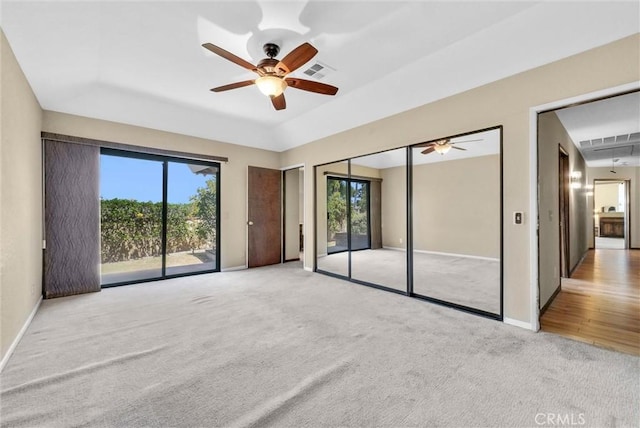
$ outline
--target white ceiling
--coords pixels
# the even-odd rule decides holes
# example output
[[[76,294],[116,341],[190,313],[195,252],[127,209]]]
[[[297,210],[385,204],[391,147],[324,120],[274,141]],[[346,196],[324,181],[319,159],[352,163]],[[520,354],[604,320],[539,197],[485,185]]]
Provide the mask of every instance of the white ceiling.
[[[576,146],[581,152],[588,166],[593,167],[631,166],[640,167],[640,91],[563,109],[556,111],[558,117]]]
[[[571,2],[343,1],[278,1],[190,2],[148,1],[131,2],[97,1],[69,2],[53,0],[40,2],[1,0],[0,23],[43,109],[104,119],[232,143],[281,151],[431,102],[631,35],[640,31],[639,2]],[[287,110],[275,111],[268,100],[253,86],[218,94],[208,91],[212,87],[253,78],[253,74],[201,48],[203,42],[212,42],[254,63],[263,57],[261,47],[266,41],[281,44],[281,57],[306,40],[320,50],[315,59],[335,69],[321,81],[341,88],[335,98],[291,89],[286,90]],[[301,77],[303,68],[293,73]]]

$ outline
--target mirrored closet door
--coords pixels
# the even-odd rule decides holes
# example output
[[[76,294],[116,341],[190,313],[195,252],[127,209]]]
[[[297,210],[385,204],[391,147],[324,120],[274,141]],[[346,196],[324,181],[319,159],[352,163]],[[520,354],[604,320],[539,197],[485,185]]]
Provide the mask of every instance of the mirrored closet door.
[[[413,294],[490,314],[501,314],[501,161],[501,128],[423,143],[412,147],[412,166]]]
[[[349,165],[348,161],[342,161],[316,167],[316,252],[317,258],[316,262],[317,270],[349,278],[349,237],[348,232],[349,190],[348,185]]]
[[[340,277],[357,283],[411,296],[496,319],[502,319],[502,127],[496,127],[420,143],[407,147],[361,156],[338,162],[316,166],[316,271]]]
[[[351,205],[351,278],[357,281],[384,287],[403,292],[407,291],[406,216],[406,147],[351,159],[352,200]]]

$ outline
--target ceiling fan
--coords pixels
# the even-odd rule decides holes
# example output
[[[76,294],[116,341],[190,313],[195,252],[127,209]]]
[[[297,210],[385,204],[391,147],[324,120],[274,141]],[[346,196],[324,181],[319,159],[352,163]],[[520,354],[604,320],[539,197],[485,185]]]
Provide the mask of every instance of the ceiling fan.
[[[451,149],[462,150],[464,151],[468,149],[460,147],[456,147],[455,144],[482,141],[482,139],[469,140],[453,142],[449,139],[442,139],[436,141],[430,142],[423,145],[422,147],[426,147],[427,148],[420,153],[425,154],[429,154],[433,152],[436,152],[442,155],[446,154]]]
[[[212,52],[234,63],[259,75],[257,79],[243,81],[212,88],[212,92],[220,92],[243,87],[255,84],[262,93],[270,97],[275,110],[282,110],[286,108],[286,103],[283,91],[288,87],[328,95],[334,95],[339,91],[337,87],[313,81],[290,77],[286,77],[291,73],[306,63],[318,53],[317,49],[308,43],[303,43],[292,51],[281,60],[274,59],[279,54],[280,47],[273,43],[267,43],[262,47],[268,58],[262,59],[258,64],[254,65],[235,55],[211,43],[206,43],[202,46]]]

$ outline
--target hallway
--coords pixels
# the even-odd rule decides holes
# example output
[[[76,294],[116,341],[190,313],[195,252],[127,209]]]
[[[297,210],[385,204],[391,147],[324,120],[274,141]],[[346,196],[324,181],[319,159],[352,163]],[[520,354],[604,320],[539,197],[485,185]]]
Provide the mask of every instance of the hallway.
[[[563,278],[560,292],[540,320],[541,330],[599,346],[635,355],[640,355],[640,250],[620,250],[598,249],[589,251],[583,261],[574,272],[572,278]]]

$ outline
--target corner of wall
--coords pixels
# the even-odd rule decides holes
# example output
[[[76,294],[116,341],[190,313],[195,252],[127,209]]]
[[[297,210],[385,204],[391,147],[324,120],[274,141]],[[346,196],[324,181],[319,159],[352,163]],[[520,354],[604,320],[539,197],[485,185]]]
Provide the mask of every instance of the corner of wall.
[[[29,322],[41,298],[42,282],[42,191],[42,151],[40,138],[43,114],[41,107],[14,54],[4,33],[0,29],[0,89],[2,93],[0,104],[2,112],[0,124],[0,243],[0,354],[3,364]]]

